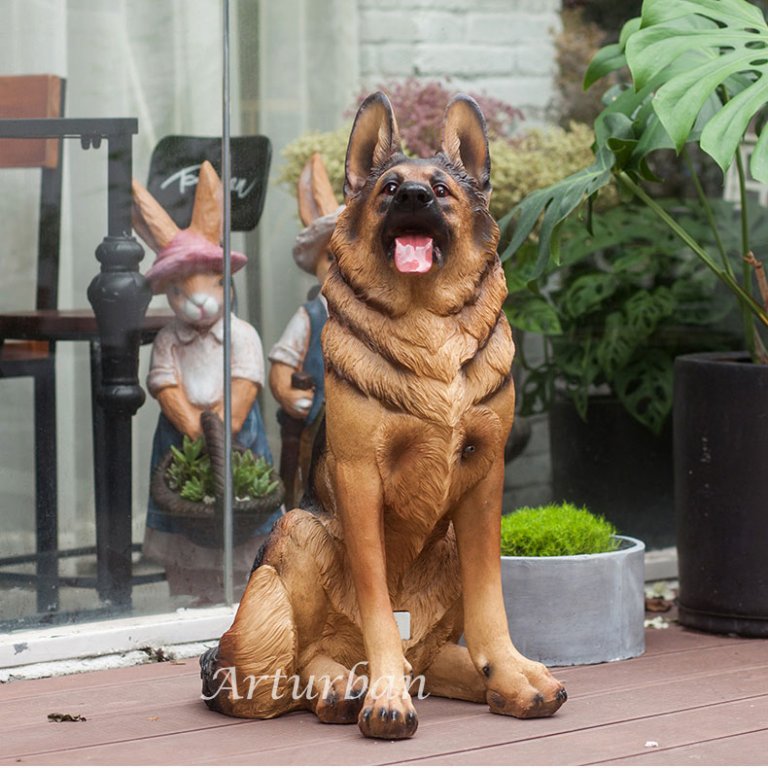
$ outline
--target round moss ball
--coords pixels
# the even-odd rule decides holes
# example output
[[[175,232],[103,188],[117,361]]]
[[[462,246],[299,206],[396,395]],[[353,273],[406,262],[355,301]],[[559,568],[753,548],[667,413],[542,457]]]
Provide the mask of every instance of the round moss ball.
[[[569,503],[563,503],[531,508],[522,508],[501,518],[501,552],[502,556],[537,557],[567,556],[614,551],[618,545],[615,527],[603,518]]]

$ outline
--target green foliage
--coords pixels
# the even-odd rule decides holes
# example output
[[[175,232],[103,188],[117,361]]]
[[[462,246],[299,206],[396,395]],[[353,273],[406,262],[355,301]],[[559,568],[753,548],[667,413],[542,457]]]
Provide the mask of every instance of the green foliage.
[[[491,214],[498,219],[527,195],[536,190],[552,184],[566,174],[574,172],[589,165],[593,158],[591,147],[595,136],[588,126],[572,122],[567,129],[556,127],[530,129],[510,141],[496,139],[489,143],[491,159],[491,181],[493,189],[490,204]]]
[[[618,545],[615,527],[603,518],[569,503],[564,503],[532,508],[525,507],[501,518],[501,555],[506,556],[529,557],[545,557],[579,555],[614,551]]]
[[[559,386],[571,398],[583,419],[588,419],[588,396],[594,388],[607,385],[635,419],[656,433],[661,431],[672,408],[673,357],[687,352],[737,347],[737,335],[722,328],[733,307],[713,276],[649,209],[629,204],[611,209],[595,219],[592,234],[577,222],[567,222],[562,234],[564,264],[525,284],[509,279],[510,295],[505,306],[510,323],[521,330],[545,334],[547,343],[545,360],[535,365],[520,357],[528,373],[521,390],[521,409],[524,415],[548,410]],[[676,204],[675,217],[705,242],[712,238],[699,207]],[[533,246],[527,245],[505,264],[509,276],[528,269]],[[722,201],[717,208],[718,218],[736,217],[731,205]],[[753,231],[768,243],[768,231]],[[763,216],[764,229],[768,227],[768,217]]]
[[[213,499],[213,474],[210,459],[204,452],[204,441],[202,437],[194,441],[184,434],[181,451],[175,446],[171,446],[172,460],[166,472],[166,476],[169,487],[173,490],[177,490],[182,498],[192,501],[202,501],[207,498]]]
[[[292,194],[296,195],[296,186],[303,167],[314,153],[318,153],[322,158],[330,181],[338,201],[343,201],[344,168],[347,145],[351,128],[351,122],[332,132],[317,132],[305,134],[288,144],[282,151],[285,162],[277,181],[285,186]]]
[[[278,486],[278,481],[271,481],[271,466],[263,457],[255,457],[253,452],[249,449],[243,452],[233,451],[232,458],[233,490],[235,498],[240,499],[263,497],[273,492]]]
[[[514,107],[480,94],[472,94],[483,110],[489,130],[493,193],[490,204],[491,214],[499,218],[531,191],[555,182],[564,173],[569,173],[587,165],[592,161],[591,146],[595,137],[588,126],[573,123],[567,128],[534,129],[513,135],[513,128],[522,116]],[[410,78],[402,83],[391,83],[381,86],[389,93],[398,118],[404,151],[411,156],[427,156],[440,149],[438,131],[444,111],[452,92],[435,82],[422,82]],[[318,132],[306,134],[289,143],[282,151],[285,162],[277,181],[295,195],[299,176],[305,164],[315,152],[322,157],[332,186],[339,202],[343,199],[344,166],[346,150],[351,126],[351,121],[333,132]]]
[[[726,171],[732,162],[743,135],[755,115],[768,100],[768,59],[764,56],[768,45],[768,26],[761,10],[745,0],[644,0],[641,28],[626,41],[625,54],[637,88],[642,88],[660,73],[667,73],[653,98],[653,109],[679,151],[689,141],[696,119],[703,116],[700,145]],[[768,183],[768,133],[763,133],[751,159],[751,172],[756,179]],[[674,72],[669,66],[683,58],[688,62],[682,71]],[[708,114],[702,111],[709,105]]]
[[[166,473],[166,478],[170,489],[178,491],[181,497],[190,501],[212,503],[215,497],[214,474],[209,456],[204,451],[204,439],[201,437],[194,441],[184,435],[181,450],[174,446],[171,447],[172,459]],[[251,450],[232,452],[233,495],[237,499],[254,499],[269,495],[278,487],[278,481],[272,481],[272,467],[261,457],[255,457]]]
[[[735,160],[742,137],[768,99],[768,26],[759,8],[745,0],[644,0],[641,18],[632,19],[624,26],[618,43],[606,46],[597,53],[584,76],[586,86],[628,65],[633,77],[632,87],[609,90],[607,104],[595,121],[594,162],[588,167],[528,196],[500,221],[504,243],[502,259],[509,259],[535,231],[539,246],[535,258],[526,255],[526,281],[534,280],[561,263],[560,242],[566,220],[577,218],[585,202],[613,181],[648,207],[700,260],[730,290],[744,312],[745,340],[755,359],[767,356],[753,326],[755,321],[768,328],[768,311],[754,299],[751,270],[745,268],[739,281],[723,246],[708,247],[650,195],[643,183],[655,180],[648,161],[655,152],[672,148],[680,151],[688,142],[696,143],[725,169]],[[752,155],[751,170],[756,179],[768,182],[768,132],[763,130]],[[749,252],[746,197],[742,195],[742,237],[738,249],[739,257]],[[700,194],[701,207],[706,213],[712,203]],[[711,220],[715,238],[724,238]]]

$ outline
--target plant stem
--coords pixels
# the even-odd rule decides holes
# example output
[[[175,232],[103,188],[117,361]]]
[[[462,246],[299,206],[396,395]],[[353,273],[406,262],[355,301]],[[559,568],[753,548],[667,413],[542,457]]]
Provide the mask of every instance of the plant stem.
[[[721,268],[684,228],[677,223],[645,190],[632,180],[628,174],[621,172],[616,176],[622,184],[659,216],[659,217],[702,261],[735,295],[740,304],[755,314],[762,324],[768,327],[768,312],[755,301],[750,292],[746,291],[733,276]]]
[[[702,207],[720,253],[724,268],[733,277],[733,269],[720,236],[709,199],[705,193],[701,184],[699,175],[691,159],[687,146],[682,151],[683,158],[689,171]]]
[[[738,147],[735,156],[739,182],[740,212],[741,225],[742,257],[750,253],[746,187],[746,178],[740,146]],[[754,362],[757,362],[757,350],[755,340],[755,329],[753,319],[747,307],[742,305],[743,324],[747,348]],[[751,294],[751,268],[746,262],[742,261],[743,276],[742,283],[745,291]]]

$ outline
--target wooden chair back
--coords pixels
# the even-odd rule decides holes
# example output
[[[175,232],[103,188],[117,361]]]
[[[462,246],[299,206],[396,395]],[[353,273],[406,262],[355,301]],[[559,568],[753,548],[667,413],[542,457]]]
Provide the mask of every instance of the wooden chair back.
[[[0,139],[0,168],[41,168],[40,209],[38,237],[36,309],[57,309],[58,296],[59,260],[61,217],[62,139]],[[64,116],[65,79],[52,75],[19,75],[15,76],[0,76],[0,118],[54,118]]]

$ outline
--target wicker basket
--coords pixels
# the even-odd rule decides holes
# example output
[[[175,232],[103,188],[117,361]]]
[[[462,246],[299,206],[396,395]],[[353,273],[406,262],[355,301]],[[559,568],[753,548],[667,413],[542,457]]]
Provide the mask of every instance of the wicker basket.
[[[172,451],[168,452],[153,473],[150,488],[151,495],[158,507],[176,520],[184,535],[197,545],[210,548],[219,548],[223,546],[224,531],[222,498],[224,491],[224,427],[220,418],[212,412],[206,411],[200,416],[207,451],[210,457],[214,473],[214,486],[217,500],[213,503],[195,502],[182,498],[177,491],[169,487],[166,474],[172,460]],[[272,493],[255,499],[233,501],[233,539],[235,544],[245,542],[256,528],[265,523],[283,502],[285,493],[284,485],[273,469],[270,476],[270,481],[277,481],[278,485]],[[233,451],[244,452],[242,447],[233,444]]]

